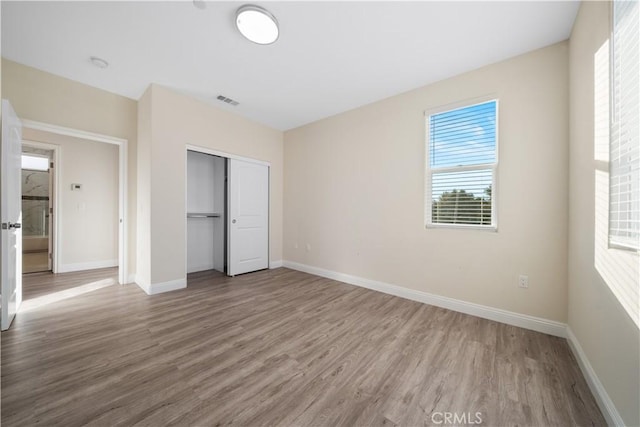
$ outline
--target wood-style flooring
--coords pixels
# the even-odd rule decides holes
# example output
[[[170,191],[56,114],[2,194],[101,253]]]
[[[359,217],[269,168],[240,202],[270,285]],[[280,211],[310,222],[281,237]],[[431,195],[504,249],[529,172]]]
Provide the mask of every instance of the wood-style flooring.
[[[118,268],[106,268],[74,273],[58,274],[54,274],[50,272],[38,272],[23,275],[23,300],[26,301],[38,297],[42,297],[63,291],[71,290],[75,288],[100,281],[110,281],[112,285],[118,283]]]
[[[223,425],[252,426],[405,426],[442,425],[447,413],[457,413],[457,425],[511,426],[602,426],[606,424],[564,339],[554,337],[407,300],[299,272],[281,268],[230,278],[212,272],[190,275],[187,289],[147,297],[136,285],[110,285],[18,314],[11,329],[2,333],[2,426],[115,426],[148,425],[206,426]],[[104,272],[41,276],[43,287],[46,280],[97,281],[104,279]]]

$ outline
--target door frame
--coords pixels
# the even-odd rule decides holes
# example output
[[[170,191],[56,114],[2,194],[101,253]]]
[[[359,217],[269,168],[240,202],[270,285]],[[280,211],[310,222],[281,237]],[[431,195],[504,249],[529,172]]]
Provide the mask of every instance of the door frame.
[[[58,195],[59,191],[59,178],[58,167],[60,163],[60,146],[54,144],[23,139],[21,145],[25,146],[53,151],[52,162],[54,163],[53,172],[50,172],[50,186],[53,190],[49,197],[52,199],[53,219],[51,222],[51,226],[49,238],[49,244],[51,252],[51,268],[53,273],[58,273],[58,258],[59,251],[58,240],[58,226],[59,199]]]
[[[184,193],[184,211],[183,215],[184,221],[185,256],[184,263],[184,277],[187,278],[187,249],[188,245],[187,236],[187,197],[188,193],[187,186],[187,152],[192,151],[220,157],[227,159],[233,159],[263,165],[269,167],[268,200],[268,215],[267,242],[268,248],[267,263],[270,267],[270,248],[271,216],[270,208],[271,206],[270,191],[271,175],[271,163],[269,162],[241,156],[217,150],[190,144],[185,144],[184,171],[185,182]],[[225,207],[225,228],[228,228],[229,215],[228,200]],[[230,239],[227,239],[226,256],[228,258]],[[229,183],[228,181],[226,191],[229,192]],[[226,258],[225,262],[229,261]]]
[[[127,171],[128,159],[128,140],[121,138],[50,124],[26,119],[22,119],[23,129],[27,129],[46,132],[58,135],[67,136],[97,142],[118,145],[119,157],[118,210],[119,214],[118,235],[118,280],[121,285],[129,283],[128,270],[128,210],[127,206],[128,196]],[[62,239],[58,232],[59,220],[56,209],[60,210],[59,197],[55,197],[54,202],[59,201],[54,209],[55,231],[56,256],[53,265],[56,273],[59,269],[59,246]],[[60,181],[56,179],[54,190],[56,195],[60,195]],[[60,168],[62,159],[59,151],[55,167]],[[60,174],[56,172],[56,177]]]
[[[186,156],[186,151],[193,151],[225,158],[230,159],[234,159],[263,165],[267,166],[271,166],[270,162],[255,159],[236,155],[221,151],[207,148],[205,147],[188,144],[186,144],[185,154]]]

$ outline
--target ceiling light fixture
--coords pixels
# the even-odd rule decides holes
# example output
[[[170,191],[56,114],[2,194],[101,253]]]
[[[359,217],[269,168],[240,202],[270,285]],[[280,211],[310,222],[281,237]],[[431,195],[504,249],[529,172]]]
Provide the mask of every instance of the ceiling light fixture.
[[[279,29],[277,21],[273,15],[265,9],[254,5],[244,5],[237,10],[236,15],[236,25],[239,31],[244,37],[253,42],[258,44],[265,45],[274,43],[279,38]]]
[[[90,62],[94,65],[102,69],[106,69],[109,65],[109,63],[105,60],[101,58],[92,56],[90,58]]]

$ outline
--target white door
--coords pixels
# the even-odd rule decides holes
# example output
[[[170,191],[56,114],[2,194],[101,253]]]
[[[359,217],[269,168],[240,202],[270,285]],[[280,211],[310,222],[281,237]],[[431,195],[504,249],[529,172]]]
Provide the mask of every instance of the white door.
[[[1,319],[1,330],[8,329],[20,305],[22,298],[22,235],[21,224],[22,220],[21,203],[21,123],[8,100],[2,100],[0,166],[0,202],[1,242],[0,248],[1,264],[1,286],[2,296]]]
[[[229,187],[229,204],[228,269],[227,273],[231,276],[268,268],[269,262],[269,244],[268,240],[269,222],[269,167],[266,165],[233,159],[229,159],[228,183]]]

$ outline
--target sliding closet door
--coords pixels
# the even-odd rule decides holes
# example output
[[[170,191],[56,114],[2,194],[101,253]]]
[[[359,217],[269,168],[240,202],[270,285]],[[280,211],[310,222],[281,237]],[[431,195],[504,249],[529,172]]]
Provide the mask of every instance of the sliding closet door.
[[[230,276],[268,268],[268,231],[269,221],[268,217],[269,203],[269,167],[262,164],[247,162],[230,158],[228,174],[229,191],[228,196],[229,207],[228,272]]]

